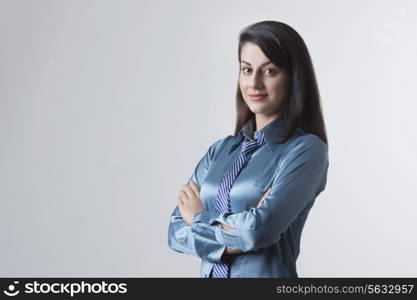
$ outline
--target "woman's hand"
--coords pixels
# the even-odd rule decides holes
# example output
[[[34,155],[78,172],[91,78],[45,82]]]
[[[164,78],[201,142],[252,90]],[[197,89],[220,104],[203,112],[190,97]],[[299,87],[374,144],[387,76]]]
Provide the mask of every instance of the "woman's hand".
[[[229,255],[233,255],[238,254],[245,253],[245,252],[241,250],[235,249],[228,247],[227,246],[224,252],[224,254]]]
[[[268,189],[259,202],[258,201],[257,208],[261,206],[264,202],[264,198],[265,198],[269,195],[271,188],[268,188]]]
[[[200,190],[198,185],[194,181],[190,180],[191,187],[185,184],[183,184],[180,191],[179,190],[178,204],[181,216],[188,225],[192,225],[192,220],[195,214],[205,209],[200,199]]]

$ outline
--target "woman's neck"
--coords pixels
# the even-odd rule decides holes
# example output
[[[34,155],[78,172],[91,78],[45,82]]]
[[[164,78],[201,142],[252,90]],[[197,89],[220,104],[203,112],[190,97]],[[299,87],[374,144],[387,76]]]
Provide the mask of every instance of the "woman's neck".
[[[280,116],[280,115],[278,112],[277,114],[269,115],[259,114],[255,114],[255,123],[256,131],[260,130],[268,124]]]

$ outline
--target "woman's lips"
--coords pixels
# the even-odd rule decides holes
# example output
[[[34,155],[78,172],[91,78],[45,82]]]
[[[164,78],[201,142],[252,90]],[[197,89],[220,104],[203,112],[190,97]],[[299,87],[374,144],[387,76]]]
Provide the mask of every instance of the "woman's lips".
[[[267,94],[249,94],[249,96],[252,100],[256,101],[261,100],[267,97]]]

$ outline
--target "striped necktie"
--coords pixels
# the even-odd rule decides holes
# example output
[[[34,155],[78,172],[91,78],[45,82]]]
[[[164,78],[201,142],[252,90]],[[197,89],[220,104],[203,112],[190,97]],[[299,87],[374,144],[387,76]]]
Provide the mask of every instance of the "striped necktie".
[[[241,144],[240,154],[230,169],[223,178],[220,184],[217,196],[216,205],[216,209],[219,214],[230,212],[231,208],[229,198],[229,193],[233,183],[240,171],[245,165],[245,164],[249,159],[253,151],[265,143],[265,137],[262,131],[257,131],[256,134],[258,135],[256,140],[252,140],[246,139]],[[230,269],[230,257],[225,256],[224,262],[215,263],[212,270],[212,278],[228,278]]]

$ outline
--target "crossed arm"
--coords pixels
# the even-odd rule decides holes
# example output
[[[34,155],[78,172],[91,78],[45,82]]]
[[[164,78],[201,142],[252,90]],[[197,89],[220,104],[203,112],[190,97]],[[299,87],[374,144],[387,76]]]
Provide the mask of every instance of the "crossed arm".
[[[243,212],[218,214],[204,209],[200,199],[198,186],[206,178],[211,161],[221,141],[216,142],[199,162],[190,180],[189,185],[181,188],[178,199],[178,204],[171,217],[168,234],[169,247],[176,251],[197,256],[212,262],[221,262],[223,254],[232,255],[267,247],[278,242],[281,235],[305,209],[309,209],[320,192],[324,190],[327,178],[327,170],[329,165],[327,147],[319,138],[313,135],[305,137],[285,154],[280,161],[269,192],[261,199],[257,206]]]
[[[200,198],[200,189],[198,185],[192,180],[190,180],[189,185],[183,185],[179,191],[178,202],[178,207],[181,215],[184,221],[187,225],[192,226],[194,216],[205,209]],[[241,250],[235,249],[230,247],[226,247],[224,254],[231,255],[243,253],[245,252]],[[228,231],[232,231],[236,230],[235,228],[230,226],[223,223],[219,223],[223,230]],[[269,188],[257,204],[257,208],[261,206],[263,202],[265,197],[269,194],[270,190]]]

